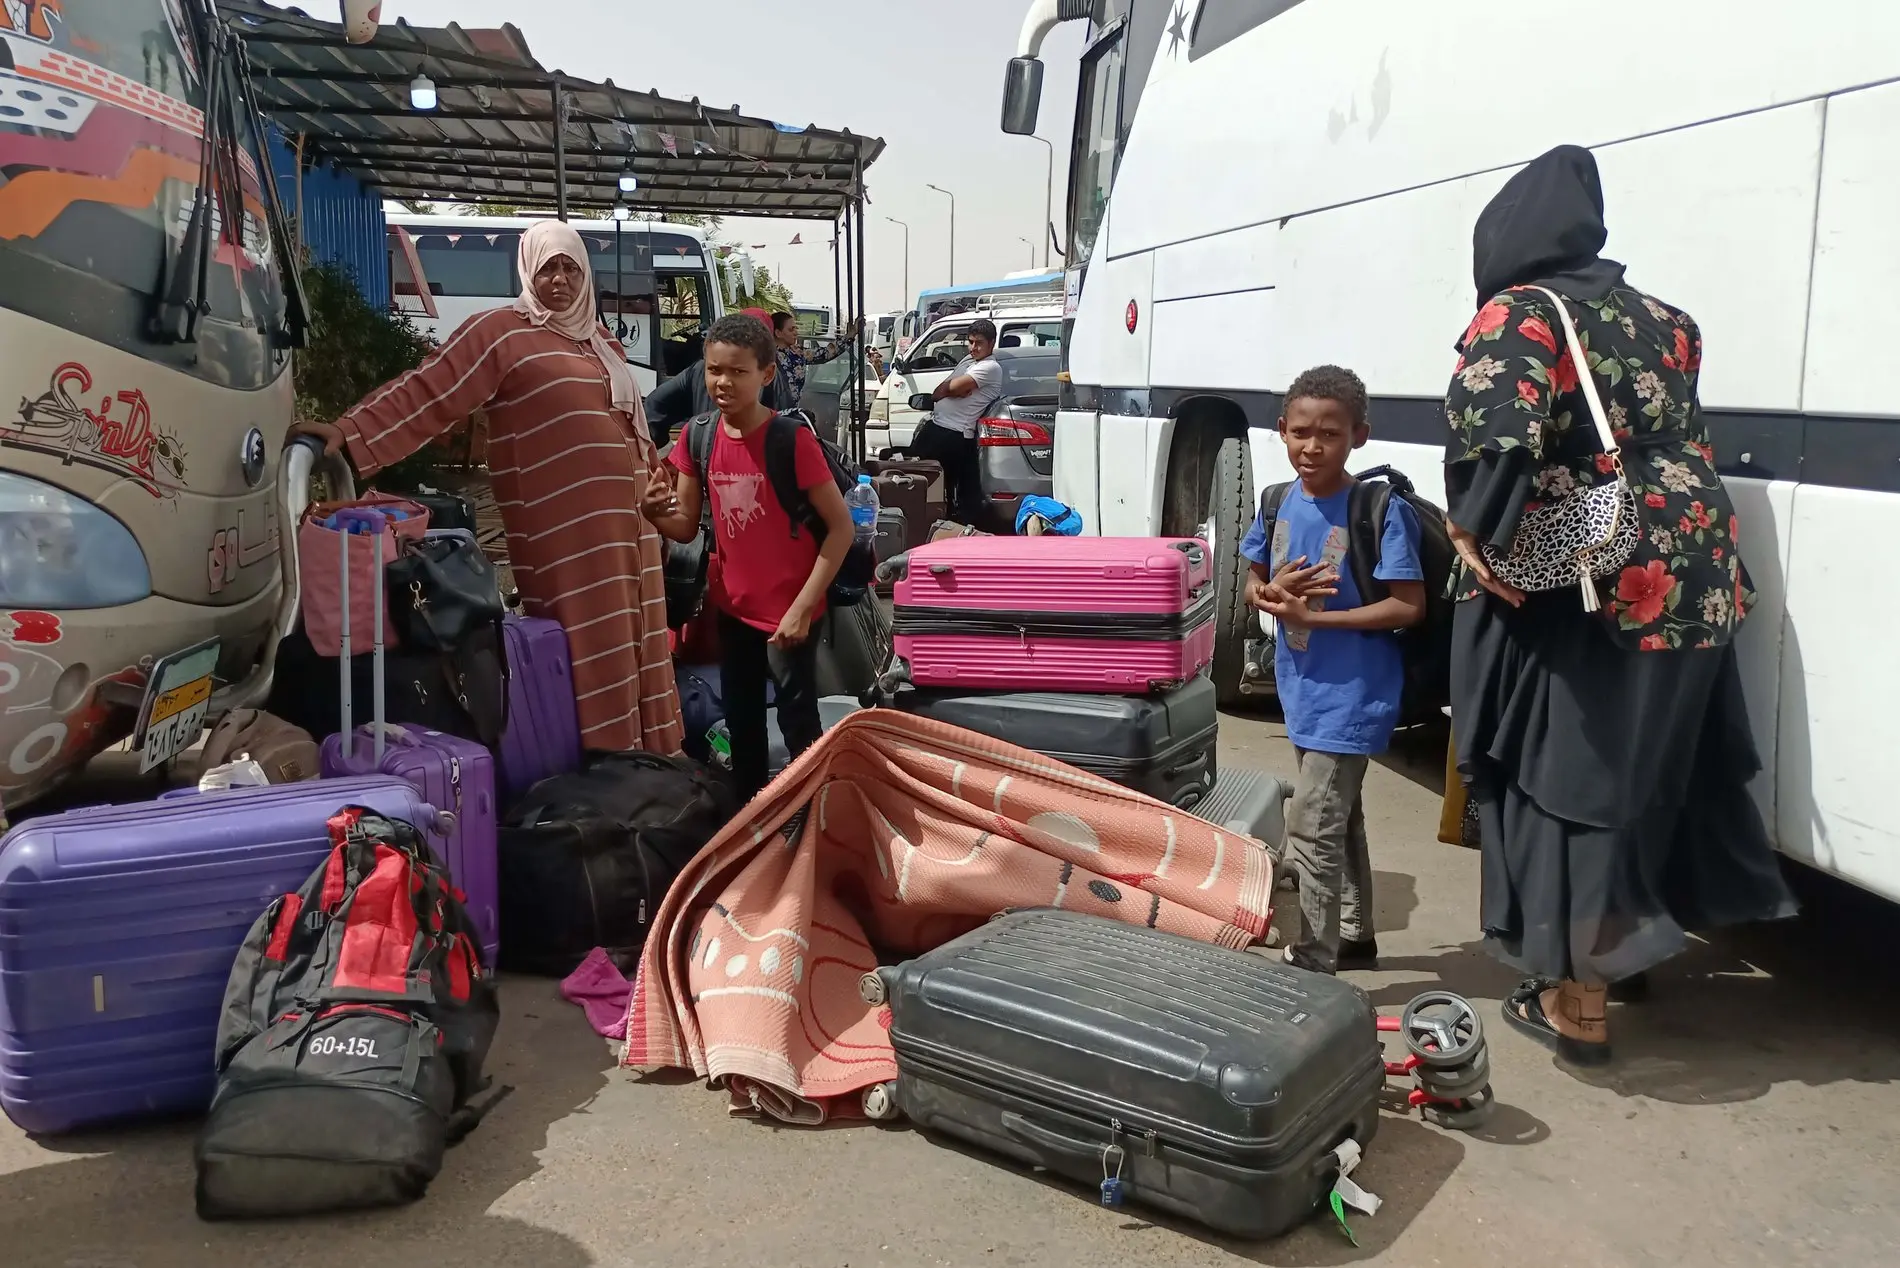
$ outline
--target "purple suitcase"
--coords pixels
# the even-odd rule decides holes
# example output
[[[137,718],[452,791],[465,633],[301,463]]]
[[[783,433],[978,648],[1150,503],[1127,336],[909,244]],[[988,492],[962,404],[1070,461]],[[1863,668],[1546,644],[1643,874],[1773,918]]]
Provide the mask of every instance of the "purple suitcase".
[[[371,599],[378,610],[374,624],[372,722],[353,728],[348,611],[352,598],[348,591],[347,555],[341,599],[344,624],[341,697],[342,731],[323,740],[320,766],[325,777],[349,777],[380,773],[408,780],[428,803],[453,816],[454,825],[446,840],[436,842],[436,853],[448,869],[453,883],[466,894],[465,908],[479,930],[486,967],[493,971],[499,951],[498,837],[494,758],[482,744],[432,730],[384,725],[384,648],[381,638],[382,586]]]
[[[427,803],[453,816],[453,827],[444,840],[432,840],[455,885],[464,892],[466,911],[479,930],[485,965],[491,971],[498,962],[499,940],[498,822],[493,755],[480,743],[434,731],[402,726],[384,726],[385,748],[379,761],[375,755],[373,723],[355,729],[352,753],[343,752],[343,735],[328,736],[322,743],[322,771],[327,778],[382,774],[407,780]]]
[[[568,644],[565,631],[556,621],[510,615],[504,619],[504,640],[509,669],[507,721],[499,749],[499,784],[503,802],[511,802],[543,778],[578,771],[582,755]]]
[[[0,839],[0,1109],[24,1131],[48,1134],[135,1116],[203,1112],[213,1096],[215,1033],[234,956],[253,922],[277,897],[302,885],[331,848],[325,822],[339,807],[354,802],[423,827],[438,847],[445,823],[408,782],[385,775],[201,793],[187,789],[147,803],[87,808],[27,821]]]

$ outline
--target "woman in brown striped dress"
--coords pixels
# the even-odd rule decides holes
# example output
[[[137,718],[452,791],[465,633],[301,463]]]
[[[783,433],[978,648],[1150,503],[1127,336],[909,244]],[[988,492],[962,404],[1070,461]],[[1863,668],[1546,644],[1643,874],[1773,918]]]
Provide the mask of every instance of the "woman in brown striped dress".
[[[480,314],[465,323],[419,367],[375,392],[333,424],[299,423],[293,431],[321,437],[331,453],[343,448],[364,477],[408,456],[482,407],[489,417],[489,470],[506,530],[510,562],[528,615],[553,618],[567,631],[583,747],[593,751],[679,752],[683,731],[666,634],[662,539],[641,511],[658,458],[624,352],[594,317],[594,281],[582,240],[570,226],[553,220],[535,223],[522,236],[518,258],[525,289],[512,306]]]

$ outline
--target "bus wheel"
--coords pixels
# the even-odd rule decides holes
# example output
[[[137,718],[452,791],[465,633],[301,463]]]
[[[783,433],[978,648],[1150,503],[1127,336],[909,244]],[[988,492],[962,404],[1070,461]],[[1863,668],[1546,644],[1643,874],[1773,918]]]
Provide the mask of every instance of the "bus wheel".
[[[1256,514],[1248,442],[1244,434],[1232,434],[1204,424],[1185,423],[1172,451],[1163,520],[1164,535],[1201,537],[1210,547],[1216,592],[1215,645],[1212,673],[1221,707],[1232,708],[1255,702],[1257,694],[1243,693],[1249,639],[1256,636],[1258,625],[1244,600],[1249,567],[1238,549]]]

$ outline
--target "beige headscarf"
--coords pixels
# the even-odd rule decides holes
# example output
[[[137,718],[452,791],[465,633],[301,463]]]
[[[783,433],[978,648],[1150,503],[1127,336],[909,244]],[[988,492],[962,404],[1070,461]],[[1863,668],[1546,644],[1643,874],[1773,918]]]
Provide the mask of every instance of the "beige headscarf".
[[[642,403],[625,356],[619,355],[595,316],[595,284],[589,255],[579,234],[566,222],[551,219],[535,221],[520,237],[518,266],[524,289],[512,307],[536,326],[545,326],[573,340],[588,343],[608,374],[613,408],[630,416],[640,436],[649,437]],[[533,279],[552,258],[565,255],[576,262],[583,273],[583,283],[573,304],[566,312],[554,313],[534,294]]]

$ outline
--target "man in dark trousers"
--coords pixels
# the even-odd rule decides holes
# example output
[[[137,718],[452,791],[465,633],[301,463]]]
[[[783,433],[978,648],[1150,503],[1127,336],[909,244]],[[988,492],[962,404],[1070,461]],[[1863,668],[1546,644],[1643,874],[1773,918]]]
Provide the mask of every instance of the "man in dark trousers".
[[[933,394],[934,406],[930,420],[918,429],[910,448],[915,458],[938,461],[944,469],[951,518],[975,528],[983,505],[978,436],[979,422],[1004,394],[1003,370],[993,356],[997,335],[993,322],[979,318],[968,328],[968,354]]]

